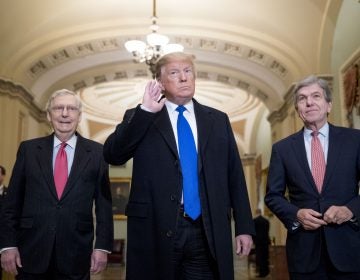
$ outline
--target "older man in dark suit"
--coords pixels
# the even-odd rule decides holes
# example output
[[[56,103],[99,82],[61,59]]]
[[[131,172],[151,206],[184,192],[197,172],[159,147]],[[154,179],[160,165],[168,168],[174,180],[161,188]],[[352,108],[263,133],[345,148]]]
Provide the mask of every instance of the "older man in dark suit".
[[[152,81],[147,84],[142,104],[126,112],[123,121],[109,137],[104,145],[105,159],[112,164],[123,164],[133,157],[133,174],[129,200],[126,210],[128,219],[127,278],[132,280],[215,279],[229,280],[234,279],[231,224],[232,216],[235,221],[235,245],[237,255],[247,255],[251,248],[254,229],[248,198],[247,189],[240,158],[228,117],[224,113],[200,104],[193,98],[195,90],[195,72],[192,56],[184,53],[172,53],[162,57],[156,65],[156,73],[157,81]],[[161,98],[162,91],[165,98]]]
[[[53,127],[55,133],[48,136],[22,142],[19,148],[16,161],[10,181],[8,195],[5,202],[1,219],[1,234],[0,245],[2,249],[1,262],[4,269],[9,272],[15,274],[17,279],[50,280],[61,279],[86,280],[90,279],[90,272],[97,273],[105,268],[107,261],[107,254],[111,251],[113,243],[113,224],[111,204],[111,195],[108,174],[108,166],[103,159],[102,152],[102,145],[84,138],[75,131],[81,119],[81,102],[74,92],[66,90],[61,90],[56,92],[50,97],[47,107],[47,116]],[[94,229],[93,208],[94,204],[96,217],[96,238],[93,250]]]
[[[360,175],[360,130],[351,129],[335,126],[328,123],[327,118],[332,106],[331,92],[326,81],[313,76],[309,76],[297,84],[294,90],[295,107],[304,124],[304,129],[274,144],[272,150],[265,201],[267,205],[283,223],[288,231],[286,247],[289,271],[291,280],[324,279],[360,279],[360,233],[359,229],[360,209],[359,183]]]

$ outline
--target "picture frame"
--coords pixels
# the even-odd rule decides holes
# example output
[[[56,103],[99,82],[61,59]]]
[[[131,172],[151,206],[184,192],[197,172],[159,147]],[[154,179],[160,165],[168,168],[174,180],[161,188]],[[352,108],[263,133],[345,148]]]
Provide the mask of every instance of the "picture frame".
[[[342,84],[341,91],[343,102],[342,102],[345,110],[346,118],[349,127],[359,129],[360,127],[360,50],[356,51],[341,69],[340,82]]]
[[[116,220],[126,220],[125,212],[125,208],[127,204],[130,192],[131,178],[110,178],[110,183],[112,198],[112,203],[113,219]]]

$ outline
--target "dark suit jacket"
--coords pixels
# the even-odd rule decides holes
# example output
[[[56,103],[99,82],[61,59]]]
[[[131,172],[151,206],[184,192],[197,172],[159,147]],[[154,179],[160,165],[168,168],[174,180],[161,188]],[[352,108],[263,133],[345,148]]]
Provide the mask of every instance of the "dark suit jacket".
[[[113,224],[111,204],[111,197],[108,174],[108,166],[103,159],[102,152],[102,145],[84,138],[78,135],[72,168],[63,194],[60,201],[57,197],[53,176],[52,160],[54,135],[21,142],[10,181],[8,194],[5,200],[1,224],[1,237],[0,242],[1,248],[8,247],[18,247],[24,271],[32,273],[43,273],[47,268],[54,247],[56,251],[57,264],[60,271],[67,274],[84,273],[90,269],[90,258],[92,253],[94,233],[93,202],[95,202],[96,224],[96,237],[95,248],[111,251],[113,243]]]
[[[321,237],[323,231],[328,252],[331,260],[338,270],[348,272],[360,271],[360,231],[353,223],[349,222],[339,225],[330,224],[317,230],[307,231],[300,227],[296,229],[294,225],[297,211],[302,208],[310,208],[323,213],[332,205],[345,205],[350,209],[356,218],[360,221],[360,200],[358,183],[360,176],[360,130],[337,127],[330,124],[328,154],[325,178],[321,194],[317,191],[307,160],[303,135],[303,130],[284,139],[273,145],[268,177],[267,192],[265,199],[266,204],[283,223],[288,230],[287,241],[287,253],[289,272],[312,272],[317,266],[320,259]],[[288,195],[285,195],[286,187],[288,188]]]
[[[4,184],[3,188],[3,192],[0,196],[0,208],[1,210],[1,206],[3,202],[3,199],[6,197],[8,189]]]
[[[104,145],[104,154],[107,161],[112,164],[122,164],[133,157],[133,174],[129,200],[126,211],[128,221],[127,279],[169,280],[173,279],[171,256],[182,192],[182,182],[181,171],[175,138],[166,107],[156,114],[142,110],[140,106],[126,112],[122,123],[118,125],[115,131],[107,140]],[[235,220],[235,234],[253,234],[254,230],[243,171],[238,151],[228,118],[224,113],[199,104],[194,100],[194,105],[198,134],[198,143],[200,190],[200,196],[202,208],[202,215],[211,250],[217,261],[220,273],[222,279],[233,280],[233,263],[231,221],[231,209]]]
[[[3,192],[0,196],[0,198],[2,198],[6,196],[7,194],[8,189],[4,184],[3,188]]]

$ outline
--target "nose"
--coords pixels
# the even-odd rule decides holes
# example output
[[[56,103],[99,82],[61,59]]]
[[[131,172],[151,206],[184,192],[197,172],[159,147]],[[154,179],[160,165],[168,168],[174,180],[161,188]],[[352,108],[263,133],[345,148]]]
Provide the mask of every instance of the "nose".
[[[187,79],[186,73],[184,71],[180,71],[180,81],[186,81]]]
[[[306,104],[307,106],[311,106],[313,104],[313,100],[311,96],[308,96],[306,99]]]
[[[66,105],[62,111],[62,116],[67,116],[69,111],[68,110],[67,106]]]

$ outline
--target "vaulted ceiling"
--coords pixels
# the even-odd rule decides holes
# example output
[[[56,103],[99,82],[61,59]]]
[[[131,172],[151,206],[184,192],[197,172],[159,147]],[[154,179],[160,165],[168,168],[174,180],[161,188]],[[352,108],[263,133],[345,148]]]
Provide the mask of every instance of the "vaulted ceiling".
[[[282,103],[284,95],[294,81],[310,73],[328,73],[330,50],[326,48],[331,42],[337,17],[343,1],[337,0],[216,0],[157,0],[157,15],[161,33],[169,36],[171,41],[183,44],[186,52],[196,55],[197,84],[196,99],[202,103],[223,110],[229,114],[239,146],[243,152],[252,152],[255,138],[260,126],[269,113],[279,108]],[[1,0],[0,19],[0,78],[22,85],[34,98],[34,103],[43,108],[49,95],[56,89],[67,88],[78,91],[84,102],[85,108],[80,129],[83,134],[101,142],[121,119],[125,110],[141,102],[144,85],[151,77],[146,65],[133,63],[131,54],[124,49],[124,42],[129,39],[145,39],[145,35],[149,33],[150,17],[152,13],[152,0],[30,0]]]

